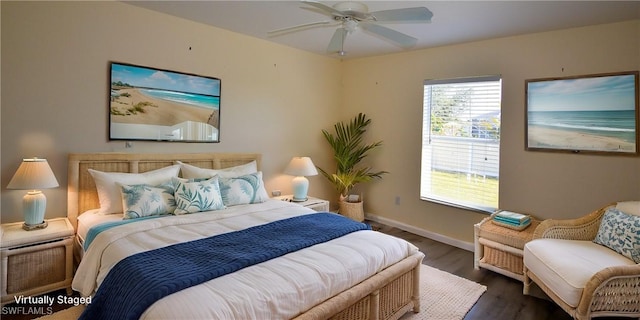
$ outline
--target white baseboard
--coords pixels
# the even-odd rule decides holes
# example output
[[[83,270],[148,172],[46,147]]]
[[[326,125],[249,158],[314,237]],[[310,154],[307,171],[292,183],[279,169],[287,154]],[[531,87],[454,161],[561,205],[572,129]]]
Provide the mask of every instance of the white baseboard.
[[[474,253],[474,244],[472,243],[463,241],[446,236],[409,225],[405,223],[383,217],[371,214],[365,214],[366,219],[384,224],[390,226],[427,238],[440,242],[463,249]]]

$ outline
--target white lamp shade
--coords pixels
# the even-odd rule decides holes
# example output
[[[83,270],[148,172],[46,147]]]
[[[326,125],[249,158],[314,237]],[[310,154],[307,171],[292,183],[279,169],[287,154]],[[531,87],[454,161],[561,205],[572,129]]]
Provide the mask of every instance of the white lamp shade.
[[[307,200],[307,196],[309,185],[309,181],[304,176],[310,176],[317,175],[318,173],[315,166],[309,157],[295,157],[294,156],[285,170],[286,174],[297,176],[292,180],[293,197],[292,201],[301,202]]]
[[[285,170],[285,174],[296,176],[313,176],[318,174],[315,166],[312,161],[309,157],[293,157]]]
[[[40,191],[35,189],[53,188],[59,185],[46,159],[41,159],[35,158],[33,159],[23,159],[23,161],[7,186],[8,189],[20,189],[31,190],[23,197],[23,213],[26,226],[35,226],[44,224],[44,219],[46,208],[46,196]]]
[[[23,161],[7,186],[8,189],[15,189],[30,190],[50,188],[54,188],[60,186],[46,159],[32,158],[34,159],[23,159]]]

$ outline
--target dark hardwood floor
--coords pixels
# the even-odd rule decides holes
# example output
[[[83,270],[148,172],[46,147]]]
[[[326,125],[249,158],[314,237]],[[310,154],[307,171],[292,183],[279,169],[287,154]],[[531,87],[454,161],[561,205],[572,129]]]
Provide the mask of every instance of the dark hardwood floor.
[[[469,251],[452,246],[413,234],[399,229],[371,222],[376,230],[402,238],[416,245],[426,256],[422,263],[487,286],[487,290],[467,314],[464,320],[571,320],[572,318],[552,301],[539,288],[532,286],[532,295],[522,295],[523,284],[519,281],[485,269],[475,270],[473,266],[474,253]],[[604,317],[599,319],[630,319],[622,318]]]

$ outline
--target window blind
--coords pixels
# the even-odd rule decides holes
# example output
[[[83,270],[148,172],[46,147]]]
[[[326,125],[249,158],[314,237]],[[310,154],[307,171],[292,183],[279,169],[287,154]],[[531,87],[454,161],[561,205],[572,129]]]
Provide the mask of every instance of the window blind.
[[[421,199],[476,210],[491,212],[498,208],[501,88],[500,76],[436,80],[424,80],[422,149],[422,160],[420,194]]]

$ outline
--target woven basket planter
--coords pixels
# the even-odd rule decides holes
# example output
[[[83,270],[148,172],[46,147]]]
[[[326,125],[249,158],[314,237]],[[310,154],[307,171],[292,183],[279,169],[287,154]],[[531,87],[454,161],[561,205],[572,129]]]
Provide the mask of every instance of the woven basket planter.
[[[339,207],[338,213],[349,218],[360,222],[364,221],[364,216],[363,201],[355,202],[347,202],[344,197],[340,196]]]

